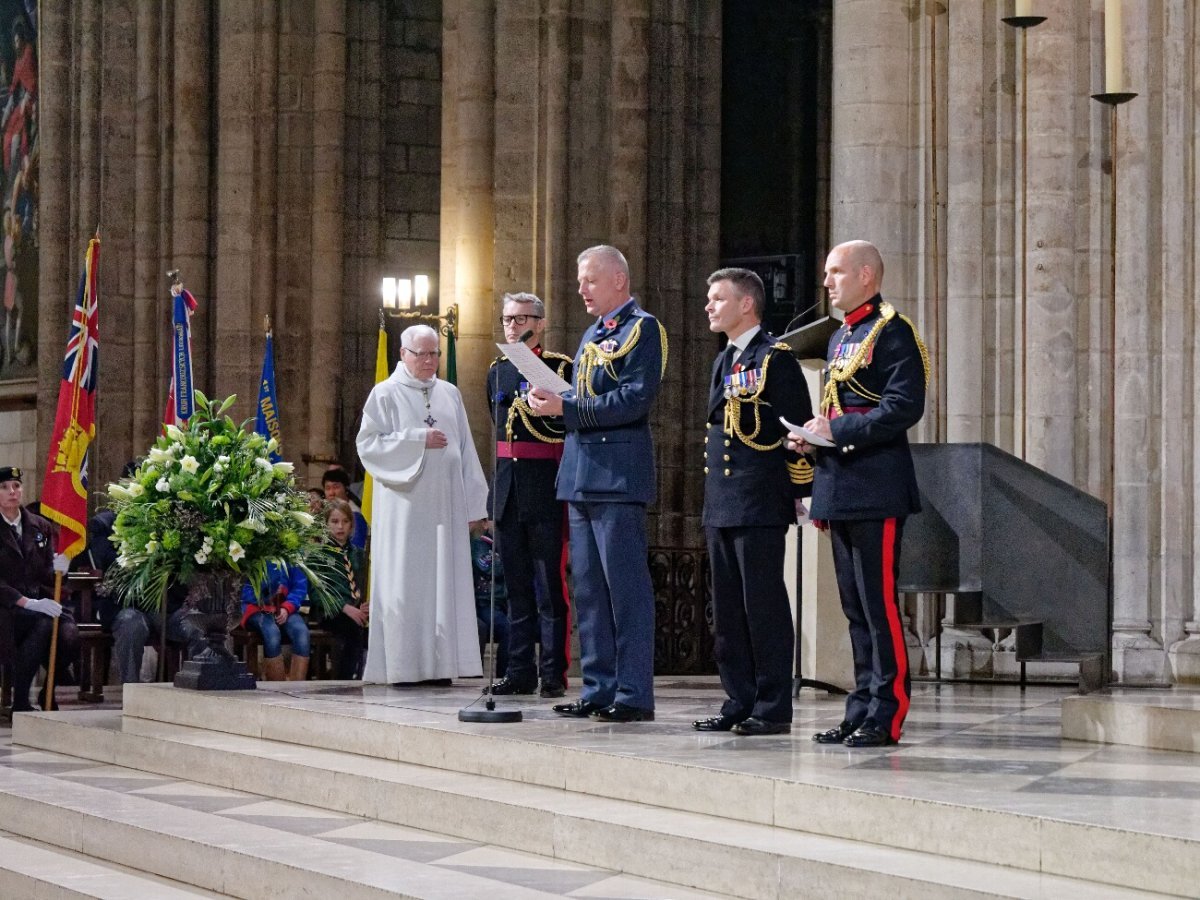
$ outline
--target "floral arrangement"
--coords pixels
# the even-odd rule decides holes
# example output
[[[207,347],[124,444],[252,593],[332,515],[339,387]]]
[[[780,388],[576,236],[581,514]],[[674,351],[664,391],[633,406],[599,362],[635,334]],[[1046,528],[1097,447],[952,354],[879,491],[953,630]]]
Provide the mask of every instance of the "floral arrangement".
[[[268,564],[300,567],[310,582],[310,598],[337,613],[341,604],[325,587],[325,578],[336,566],[327,545],[325,525],[308,512],[307,495],[295,489],[292,463],[270,461],[278,443],[252,430],[252,419],[239,426],[225,413],[237,399],[234,395],[219,403],[196,391],[196,411],[185,429],[169,425],[131,476],[108,486],[109,506],[116,513],[111,540],[118,550],[117,563],[106,573],[105,586],[115,597],[153,611],[162,608],[171,584],[189,584],[198,573],[235,572],[257,585],[265,581]]]

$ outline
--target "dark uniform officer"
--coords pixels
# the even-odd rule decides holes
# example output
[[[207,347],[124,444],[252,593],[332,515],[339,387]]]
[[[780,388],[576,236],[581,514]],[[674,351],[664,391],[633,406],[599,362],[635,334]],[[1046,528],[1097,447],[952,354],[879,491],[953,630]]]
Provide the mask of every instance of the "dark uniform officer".
[[[759,327],[765,302],[761,280],[748,269],[721,269],[708,278],[710,329],[728,334],[731,341],[714,362],[711,377],[705,449],[705,491],[703,513],[712,576],[715,652],[723,686],[728,696],[718,716],[693,722],[696,730],[764,734],[787,732],[792,718],[791,689],[794,654],[794,625],[783,571],[786,531],[796,520],[796,501],[811,492],[812,468],[804,457],[786,448],[780,416],[798,424],[809,420],[812,408],[803,374],[790,349]]]
[[[648,563],[646,507],[655,498],[656,478],[649,415],[661,385],[668,355],[667,336],[661,324],[629,295],[629,267],[622,253],[608,245],[585,250],[578,258],[579,292],[589,313],[598,318],[584,333],[574,361],[574,389],[559,397],[536,389],[531,399],[538,414],[562,415],[567,433],[557,484],[557,497],[568,502],[574,607],[579,625],[583,687],[578,701],[556,705],[554,711],[566,717],[592,717],[611,722],[651,721],[654,717],[653,683],[655,603]]]
[[[514,364],[503,356],[493,362],[486,379],[492,422],[498,428],[493,513],[508,598],[509,635],[507,669],[502,680],[492,686],[493,694],[532,694],[540,676],[542,697],[561,697],[565,693],[570,631],[568,603],[564,582],[566,513],[564,504],[557,499],[555,483],[562,454],[565,431],[561,417],[539,417],[533,414],[527,399],[529,385]],[[571,358],[542,348],[539,343],[533,350],[564,380],[571,381]],[[509,311],[523,308],[523,303],[506,298],[506,317],[522,319],[525,315],[508,316]],[[509,297],[534,297],[523,293]],[[535,661],[535,646],[541,645]]]
[[[0,471],[0,490],[5,492],[1,500],[15,500],[11,509],[0,501],[3,514],[0,524],[0,664],[12,667],[14,711],[30,711],[29,690],[38,669],[47,661],[54,617],[61,611],[52,600],[54,588],[54,529],[47,520],[20,507],[22,471],[15,467],[2,467]],[[74,621],[68,612],[61,612],[59,627],[58,650],[59,659],[75,658],[78,650],[78,632]]]
[[[856,685],[846,702],[845,719],[839,726],[813,736],[819,742],[871,747],[897,742],[911,701],[907,649],[895,588],[904,518],[920,509],[917,483],[906,433],[923,415],[928,374],[927,353],[912,323],[876,293],[883,269],[876,250],[864,241],[834,248],[827,264],[827,286],[835,283],[846,312],[844,325],[830,338],[821,407],[835,446],[817,450],[811,512],[813,519],[827,521],[832,539],[835,569],[843,610],[848,620],[854,660]]]

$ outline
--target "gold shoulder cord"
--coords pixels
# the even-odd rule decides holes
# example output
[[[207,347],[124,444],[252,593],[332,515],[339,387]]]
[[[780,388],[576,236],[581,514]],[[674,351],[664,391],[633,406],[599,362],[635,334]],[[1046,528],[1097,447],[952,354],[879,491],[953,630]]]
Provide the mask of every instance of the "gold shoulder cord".
[[[861,396],[875,402],[881,401],[882,397],[864,388],[854,377],[865,361],[886,324],[897,316],[911,328],[918,347],[924,369],[926,386],[928,386],[930,375],[930,364],[927,349],[910,319],[898,313],[890,303],[885,302],[880,305],[880,317],[849,360],[836,366],[830,365],[821,403],[821,414],[827,416],[832,408],[840,414],[843,412],[839,396],[838,386],[844,383]]]
[[[507,441],[513,442],[513,423],[518,416],[533,437],[542,442],[552,444],[560,444],[564,442],[565,436],[565,429],[554,428],[542,417],[533,415],[527,401],[522,397],[516,397],[510,407],[506,425]]]
[[[745,445],[751,449],[764,452],[778,448],[782,442],[781,438],[768,445],[755,442],[762,425],[760,405],[765,402],[761,396],[767,384],[768,369],[771,356],[769,352],[763,360],[761,376],[754,393],[743,396],[733,396],[726,398],[723,430],[726,435],[735,436]],[[752,404],[754,421],[753,429],[748,435],[741,427],[742,404]]]
[[[624,345],[613,351],[604,351],[594,342],[588,342],[584,347],[578,368],[575,374],[577,394],[582,397],[595,397],[596,393],[592,385],[592,376],[597,368],[603,367],[614,380],[618,380],[618,376],[612,366],[614,362],[631,352],[640,339],[643,319],[639,318],[635,324],[629,339]],[[665,330],[658,322],[662,352],[661,373],[665,375],[668,353],[668,342]]]

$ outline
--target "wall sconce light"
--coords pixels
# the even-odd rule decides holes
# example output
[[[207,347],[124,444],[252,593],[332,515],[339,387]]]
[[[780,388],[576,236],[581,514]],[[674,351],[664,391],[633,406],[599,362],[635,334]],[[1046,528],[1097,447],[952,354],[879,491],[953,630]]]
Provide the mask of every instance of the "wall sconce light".
[[[429,301],[430,283],[429,275],[417,274],[413,281],[413,287],[416,304],[419,307],[426,307]]]
[[[413,292],[413,283],[411,279],[405,278],[397,279],[397,290],[398,308],[403,309],[409,309],[411,305]]]
[[[383,277],[381,284],[381,294],[382,304],[385,309],[394,309],[397,297],[397,279],[393,277]]]

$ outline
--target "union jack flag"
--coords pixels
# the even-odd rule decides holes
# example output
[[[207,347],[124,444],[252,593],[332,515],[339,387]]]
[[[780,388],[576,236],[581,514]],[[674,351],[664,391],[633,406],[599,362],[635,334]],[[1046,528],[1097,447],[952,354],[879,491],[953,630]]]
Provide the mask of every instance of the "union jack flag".
[[[72,558],[85,548],[87,535],[87,496],[89,449],[95,438],[95,398],[98,370],[98,293],[96,288],[100,242],[98,236],[89,242],[67,342],[53,435],[50,443],[41,501],[41,514],[59,525],[57,552]]]

